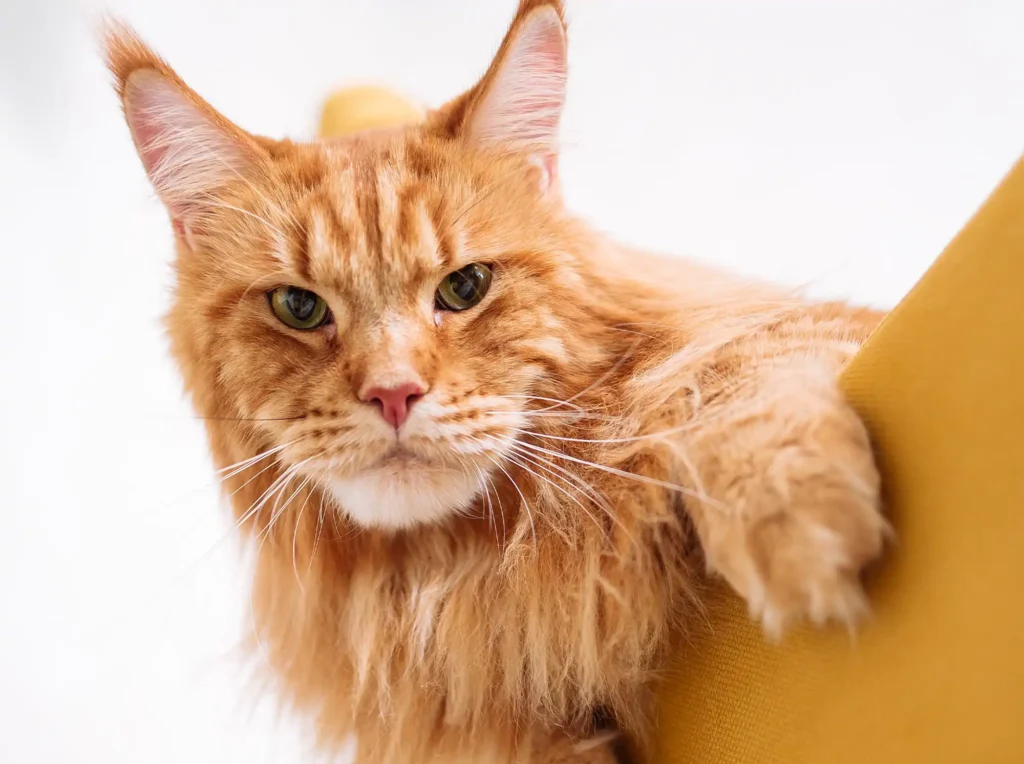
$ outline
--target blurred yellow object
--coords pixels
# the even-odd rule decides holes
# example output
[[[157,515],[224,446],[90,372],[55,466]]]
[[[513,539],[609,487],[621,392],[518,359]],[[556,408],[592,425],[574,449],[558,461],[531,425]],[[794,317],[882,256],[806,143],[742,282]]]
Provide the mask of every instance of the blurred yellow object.
[[[843,378],[845,391],[868,425],[877,448],[897,543],[869,588],[875,615],[853,640],[845,632],[808,629],[789,635],[780,646],[769,645],[733,594],[719,590],[708,610],[709,623],[680,645],[676,666],[661,693],[656,764],[1022,764],[1024,757],[1024,161],[1015,168],[852,361]]]
[[[361,131],[396,126],[418,122],[424,118],[425,112],[421,107],[393,91],[385,88],[373,86],[359,86],[338,90],[327,99],[321,113],[319,136],[326,139],[335,138]]]

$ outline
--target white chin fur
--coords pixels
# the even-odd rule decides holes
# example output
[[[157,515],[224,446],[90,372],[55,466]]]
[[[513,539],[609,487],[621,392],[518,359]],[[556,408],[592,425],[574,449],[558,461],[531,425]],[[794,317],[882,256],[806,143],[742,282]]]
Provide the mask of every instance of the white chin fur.
[[[468,508],[483,488],[481,476],[474,477],[461,470],[443,470],[413,467],[375,469],[352,477],[329,479],[326,483],[328,491],[338,505],[352,520],[366,527],[401,529],[417,525],[437,522]]]

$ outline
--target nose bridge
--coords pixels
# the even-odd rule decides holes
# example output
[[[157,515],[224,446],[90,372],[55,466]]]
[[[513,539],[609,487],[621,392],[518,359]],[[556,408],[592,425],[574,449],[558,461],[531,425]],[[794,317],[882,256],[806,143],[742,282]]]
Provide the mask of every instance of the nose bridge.
[[[364,398],[369,391],[375,389],[397,389],[407,385],[413,385],[425,389],[430,385],[431,372],[429,339],[416,317],[402,315],[396,311],[387,311],[366,330],[363,360],[363,372],[359,381],[357,394]]]

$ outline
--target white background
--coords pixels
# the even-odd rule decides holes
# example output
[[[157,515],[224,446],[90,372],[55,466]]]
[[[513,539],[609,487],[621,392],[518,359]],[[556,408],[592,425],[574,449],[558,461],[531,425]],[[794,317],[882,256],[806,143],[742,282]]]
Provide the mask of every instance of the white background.
[[[0,761],[129,764],[310,761],[298,727],[263,700],[237,647],[249,621],[244,566],[227,533],[199,424],[184,403],[158,322],[167,300],[170,229],[141,172],[89,33],[102,4],[70,0],[0,0],[0,449]],[[813,292],[890,306],[906,291],[1014,161],[1024,142],[1024,2],[737,0],[571,0],[571,78],[563,169],[568,200],[582,214],[625,239],[788,282],[809,284]],[[512,12],[514,0],[125,0],[112,4],[211,102],[249,129],[272,135],[309,136],[321,98],[335,85],[365,80],[386,82],[433,104],[454,95],[483,70]]]

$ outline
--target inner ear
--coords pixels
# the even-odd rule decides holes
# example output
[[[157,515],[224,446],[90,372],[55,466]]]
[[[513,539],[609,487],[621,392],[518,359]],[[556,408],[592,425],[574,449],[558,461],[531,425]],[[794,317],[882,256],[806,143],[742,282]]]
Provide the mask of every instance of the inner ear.
[[[548,184],[553,182],[557,160],[558,130],[564,105],[567,73],[567,53],[565,29],[561,3],[523,0],[495,58],[483,78],[467,93],[441,109],[434,117],[434,124],[449,134],[485,148],[501,148],[528,154]]]
[[[197,103],[174,83],[155,71],[143,70],[131,74],[125,84],[123,99],[126,118],[143,165],[156,191],[176,219],[189,217],[190,213],[202,206],[219,187],[249,173],[257,158],[256,148],[244,134],[202,103]]]
[[[565,98],[566,70],[566,44],[564,30],[560,17],[551,6],[542,6],[533,11],[517,26],[512,27],[507,47],[490,79],[486,83],[476,104],[468,116],[466,135],[469,140],[484,145],[504,144],[525,149],[555,153],[558,129]]]
[[[111,22],[104,31],[108,65],[115,78],[115,88],[121,97],[125,116],[142,163],[155,190],[170,212],[177,232],[187,232],[190,217],[213,199],[219,189],[233,180],[250,176],[266,154],[254,138],[222,116],[186,85],[170,67],[147,47],[129,27]]]

